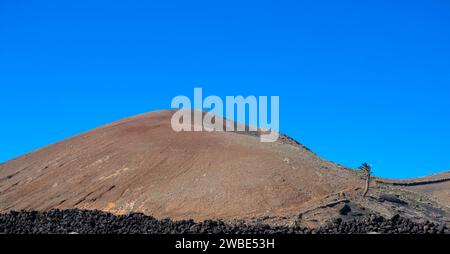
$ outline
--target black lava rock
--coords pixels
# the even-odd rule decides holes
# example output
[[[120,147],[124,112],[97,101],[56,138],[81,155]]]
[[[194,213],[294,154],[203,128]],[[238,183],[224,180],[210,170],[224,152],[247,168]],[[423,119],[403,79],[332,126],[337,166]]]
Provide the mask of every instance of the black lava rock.
[[[422,234],[449,234],[450,230],[444,225],[440,225],[426,221],[422,222],[415,222],[397,215],[390,219],[386,219],[380,216],[374,215],[349,221],[345,221],[337,218],[328,224],[316,229],[312,229],[297,227],[291,227],[271,226],[263,224],[248,225],[243,223],[229,224],[222,221],[214,221],[210,220],[198,223],[191,220],[175,221],[168,219],[159,220],[140,213],[134,213],[117,216],[106,212],[71,209],[69,210],[52,210],[44,212],[29,211],[11,212],[4,214],[0,214],[0,233],[9,234],[221,234],[339,234],[364,234],[368,233],[403,234],[407,233]]]
[[[342,215],[346,215],[352,211],[350,206],[347,204],[345,204],[339,211],[340,214]]]

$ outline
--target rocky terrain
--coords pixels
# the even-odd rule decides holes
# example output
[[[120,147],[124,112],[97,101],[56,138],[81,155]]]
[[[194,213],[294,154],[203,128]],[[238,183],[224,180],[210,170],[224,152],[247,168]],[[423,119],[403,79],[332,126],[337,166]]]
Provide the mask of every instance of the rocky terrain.
[[[262,224],[247,224],[241,223],[229,224],[222,221],[215,221],[209,220],[197,223],[192,220],[174,221],[167,219],[159,220],[152,217],[136,213],[117,216],[112,214],[99,211],[65,210],[52,210],[45,212],[12,212],[0,215],[0,233],[19,234],[124,234],[372,234],[376,233],[389,234],[449,234],[450,230],[445,226],[426,221],[420,222],[415,222],[397,215],[389,219],[374,215],[364,218],[347,221],[337,219],[321,227],[314,229],[305,228],[297,226],[288,227],[280,226],[273,226]]]
[[[392,218],[398,216],[414,223],[402,228],[419,232],[425,221],[439,225],[450,225],[450,180],[448,172],[419,179],[400,180],[376,179],[372,183],[367,197],[362,197],[364,178],[360,172],[323,159],[295,140],[283,135],[275,143],[261,143],[257,133],[240,132],[174,132],[169,125],[173,111],[163,110],[128,118],[87,132],[19,157],[0,165],[0,209],[4,226],[7,218],[33,224],[29,220],[21,221],[22,216],[33,216],[26,213],[7,214],[12,211],[48,211],[54,209],[67,209],[96,210],[110,213],[116,216],[96,212],[92,214],[115,221],[123,221],[121,215],[140,213],[160,219],[167,218],[178,221],[193,220],[201,225],[201,221],[219,221],[232,225],[243,221],[250,225],[265,225],[290,231],[293,227],[316,229],[323,229],[337,221],[351,225],[360,220],[363,226],[372,215],[378,218]],[[141,215],[133,215],[156,223],[155,219]],[[22,226],[17,228],[4,229],[2,231],[21,230]],[[383,219],[380,223],[394,223],[388,219]],[[379,232],[391,232],[388,226]],[[68,214],[79,214],[74,210],[69,210]],[[91,215],[86,210],[86,221]]]

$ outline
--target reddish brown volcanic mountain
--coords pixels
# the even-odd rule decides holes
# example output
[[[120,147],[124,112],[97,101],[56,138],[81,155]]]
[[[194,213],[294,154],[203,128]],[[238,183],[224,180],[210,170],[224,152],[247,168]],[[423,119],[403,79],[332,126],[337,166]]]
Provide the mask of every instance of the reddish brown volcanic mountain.
[[[231,132],[173,132],[169,122],[174,111],[157,111],[119,121],[57,143],[0,165],[0,213],[12,210],[45,210],[55,208],[69,208],[98,209],[115,213],[140,212],[157,217],[170,217],[176,219],[185,219],[263,220],[269,223],[299,223],[315,226],[330,218],[338,216],[355,216],[371,212],[387,216],[397,213],[412,217],[448,220],[448,205],[435,198],[431,191],[428,196],[405,187],[378,183],[372,189],[368,198],[361,198],[363,179],[354,171],[324,160],[284,136],[276,143],[261,143],[257,136]],[[380,195],[395,195],[406,201],[408,205],[380,200]],[[341,212],[344,205],[352,209],[350,214]],[[417,195],[425,202],[418,202]]]

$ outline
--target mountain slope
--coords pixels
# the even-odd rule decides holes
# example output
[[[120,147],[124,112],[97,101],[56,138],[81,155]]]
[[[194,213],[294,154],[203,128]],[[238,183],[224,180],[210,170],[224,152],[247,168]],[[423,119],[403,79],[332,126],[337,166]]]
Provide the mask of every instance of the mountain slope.
[[[375,201],[382,191],[374,188],[369,201],[360,197],[363,179],[353,171],[320,158],[307,149],[284,136],[276,143],[261,143],[257,136],[233,132],[172,132],[170,121],[173,111],[166,110],[153,112],[122,120],[65,140],[20,157],[0,165],[0,212],[15,210],[45,210],[56,208],[96,209],[121,214],[132,212],[140,212],[160,218],[187,219],[203,220],[207,219],[244,220],[248,221],[263,220],[272,223],[302,223],[309,226],[315,226],[335,216],[341,216],[342,206],[350,206],[355,213],[349,215],[373,212],[386,216],[396,213],[403,213],[410,216],[437,218],[448,214],[444,209],[431,214],[426,206],[421,211],[411,210],[420,204],[405,208],[392,209],[392,204]],[[400,193],[397,189],[392,192]]]
[[[347,170],[325,161],[299,146],[279,143],[261,143],[257,137],[235,133],[203,132],[173,132],[170,126],[171,111],[159,111],[119,121],[44,148],[3,164],[0,171],[0,210],[72,208],[98,209],[120,213],[139,211],[160,217],[206,219],[211,218],[246,218],[262,216],[290,216],[297,212],[304,203],[356,186],[360,180]]]

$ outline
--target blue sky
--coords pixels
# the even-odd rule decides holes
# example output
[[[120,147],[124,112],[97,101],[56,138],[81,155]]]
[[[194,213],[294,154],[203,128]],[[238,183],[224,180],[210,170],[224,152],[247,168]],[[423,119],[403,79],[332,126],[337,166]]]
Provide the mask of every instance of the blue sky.
[[[0,1],[0,161],[4,161],[60,140],[127,116],[169,107],[173,97],[182,94],[192,96],[194,87],[202,87],[204,95],[280,95],[280,117],[281,131],[295,138],[325,158],[354,168],[365,160],[372,164],[376,175],[387,177],[414,177],[450,169],[450,4],[447,0],[399,1],[225,1],[124,1]]]

